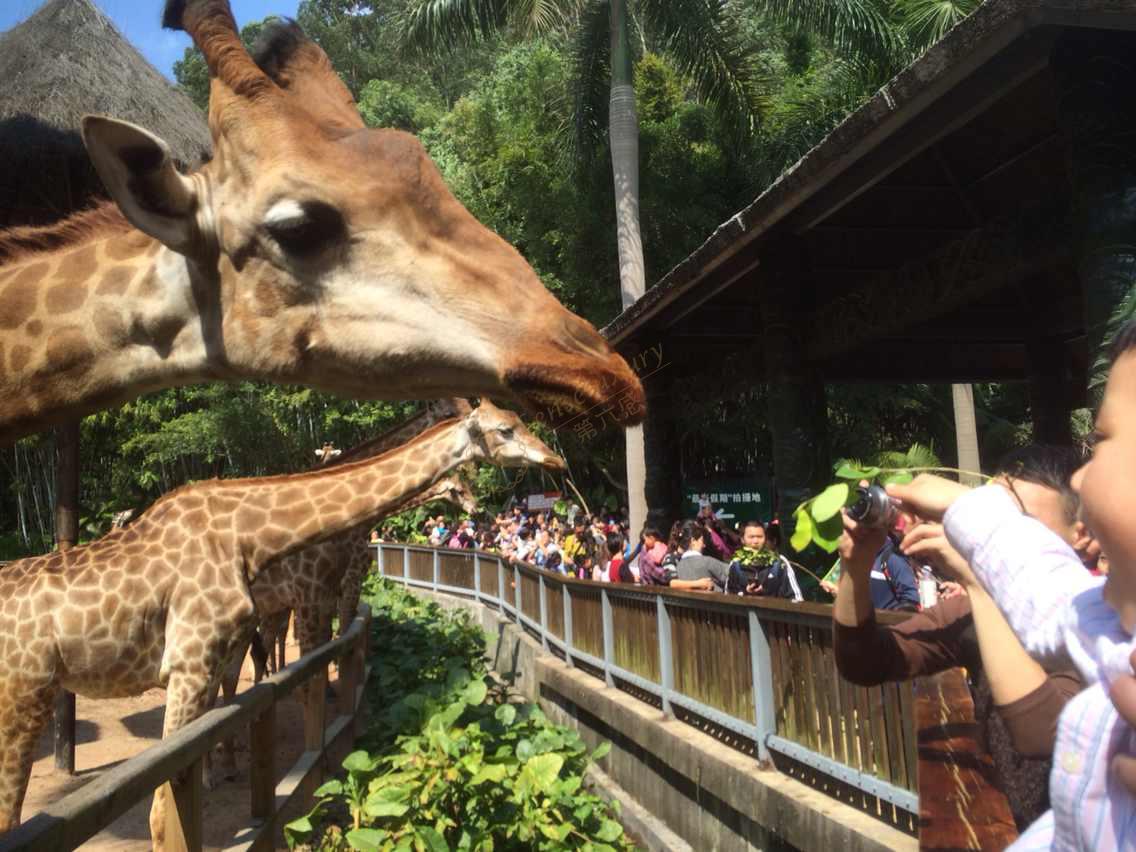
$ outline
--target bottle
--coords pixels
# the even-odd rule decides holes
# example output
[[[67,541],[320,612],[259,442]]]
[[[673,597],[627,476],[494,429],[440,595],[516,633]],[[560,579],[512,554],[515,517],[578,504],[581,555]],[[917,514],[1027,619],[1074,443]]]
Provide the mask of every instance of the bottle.
[[[938,601],[938,584],[929,566],[923,566],[920,571],[920,576],[918,584],[921,608],[925,610],[936,605]]]

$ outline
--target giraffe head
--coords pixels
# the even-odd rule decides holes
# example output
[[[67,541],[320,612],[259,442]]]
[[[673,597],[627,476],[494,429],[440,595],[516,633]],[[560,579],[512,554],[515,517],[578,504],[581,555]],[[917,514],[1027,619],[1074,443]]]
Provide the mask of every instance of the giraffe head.
[[[191,298],[199,305],[210,369],[219,377],[253,376],[300,383],[357,398],[435,398],[448,395],[496,395],[544,412],[578,412],[618,400],[612,413],[620,423],[637,423],[646,411],[643,389],[628,365],[588,323],[560,306],[516,250],[478,222],[451,194],[422,145],[409,133],[365,128],[350,95],[316,44],[278,29],[255,61],[241,43],[227,0],[167,0],[164,24],[187,31],[203,52],[211,74],[209,120],[214,158],[191,176],[176,171],[167,144],[142,128],[104,117],[85,117],[82,134],[94,165],[128,221],[188,260],[169,263],[161,278],[173,298]]]
[[[501,467],[518,467],[536,465],[550,471],[566,471],[566,463],[525,426],[518,414],[496,407],[487,400],[482,400],[479,406],[464,417],[456,439],[460,442],[460,453],[467,461],[484,460]]]
[[[462,477],[457,475],[453,475],[440,480],[434,488],[438,499],[445,500],[459,507],[464,514],[472,515],[479,511],[479,502]]]

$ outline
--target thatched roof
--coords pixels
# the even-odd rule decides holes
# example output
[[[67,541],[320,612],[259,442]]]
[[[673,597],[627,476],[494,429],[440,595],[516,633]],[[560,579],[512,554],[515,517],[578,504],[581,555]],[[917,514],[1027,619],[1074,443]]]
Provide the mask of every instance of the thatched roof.
[[[186,95],[176,89],[123,37],[105,15],[89,0],[49,0],[32,17],[0,35],[0,120],[27,115],[59,130],[76,130],[84,113],[101,113],[137,123],[166,140],[179,160],[195,165],[212,146],[204,116]]]
[[[211,149],[211,141],[204,115],[187,96],[177,90],[126,40],[91,0],[49,0],[27,20],[0,35],[0,225],[40,218],[38,196],[59,215],[84,204],[99,187],[88,179],[92,173],[77,133],[83,114],[103,114],[137,123],[166,140],[182,165],[196,166]],[[53,181],[64,186],[60,191],[50,185]]]

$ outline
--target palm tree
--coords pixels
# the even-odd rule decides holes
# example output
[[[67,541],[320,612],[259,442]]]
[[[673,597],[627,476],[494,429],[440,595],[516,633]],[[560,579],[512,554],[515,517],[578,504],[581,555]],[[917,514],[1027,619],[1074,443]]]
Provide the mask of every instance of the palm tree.
[[[417,0],[408,13],[405,31],[407,44],[419,47],[453,47],[506,31],[522,37],[557,31],[573,39],[576,65],[576,137],[580,150],[586,150],[602,125],[599,98],[604,75],[608,77],[607,127],[612,164],[622,305],[624,310],[645,293],[645,271],[639,215],[639,138],[633,78],[633,34],[642,45],[650,41],[691,81],[698,96],[717,111],[726,124],[742,133],[753,129],[760,115],[759,77],[744,44],[732,7],[718,0]],[[629,510],[633,530],[645,522],[645,465],[642,430],[636,426],[626,431]]]

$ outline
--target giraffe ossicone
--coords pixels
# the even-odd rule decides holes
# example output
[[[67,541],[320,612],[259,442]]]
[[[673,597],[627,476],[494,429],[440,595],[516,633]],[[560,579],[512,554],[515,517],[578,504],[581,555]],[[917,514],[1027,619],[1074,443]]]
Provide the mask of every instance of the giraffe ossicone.
[[[158,388],[211,380],[257,379],[302,384],[355,398],[426,399],[450,395],[500,397],[537,410],[575,412],[603,406],[617,422],[636,423],[644,414],[643,389],[631,368],[590,325],[558,304],[517,251],[481,224],[453,197],[417,138],[398,131],[365,128],[351,97],[318,46],[281,24],[254,61],[241,44],[227,0],[173,0],[167,5],[166,24],[187,31],[204,53],[211,75],[209,118],[214,158],[189,175],[179,173],[164,142],[142,128],[106,117],[88,117],[83,124],[83,140],[114,202],[55,225],[0,232],[0,444]]]

